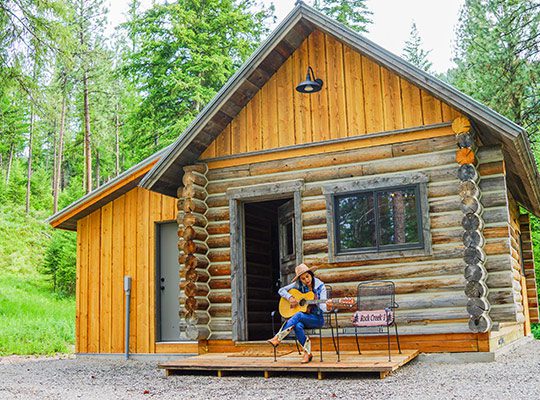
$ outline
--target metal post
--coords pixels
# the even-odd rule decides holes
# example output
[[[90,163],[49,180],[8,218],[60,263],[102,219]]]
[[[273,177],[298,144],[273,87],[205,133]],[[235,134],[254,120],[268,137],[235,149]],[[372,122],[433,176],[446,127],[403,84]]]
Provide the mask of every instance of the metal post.
[[[124,288],[126,299],[126,304],[125,327],[125,359],[128,360],[129,358],[129,347],[130,325],[130,306],[131,288],[132,278],[129,276],[124,276]]]

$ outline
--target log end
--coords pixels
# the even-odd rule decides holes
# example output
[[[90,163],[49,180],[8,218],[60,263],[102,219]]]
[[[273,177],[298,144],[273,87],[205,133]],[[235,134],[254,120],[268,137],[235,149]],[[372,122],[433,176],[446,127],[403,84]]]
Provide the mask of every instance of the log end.
[[[471,127],[470,121],[466,117],[460,116],[453,120],[452,125],[452,129],[455,134],[460,134],[467,133],[470,131]]]

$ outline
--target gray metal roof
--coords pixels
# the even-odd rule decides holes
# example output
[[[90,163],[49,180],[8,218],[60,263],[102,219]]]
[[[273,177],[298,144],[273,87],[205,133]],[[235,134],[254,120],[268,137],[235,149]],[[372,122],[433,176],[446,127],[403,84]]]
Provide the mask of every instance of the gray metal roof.
[[[538,171],[525,130],[513,122],[446,83],[430,75],[362,36],[300,2],[237,72],[230,79],[177,140],[171,146],[150,172],[141,181],[140,186],[165,194],[174,195],[181,180],[182,166],[195,162],[202,152],[219,134],[222,129],[251,98],[256,90],[253,86],[261,87],[295,48],[290,47],[298,46],[302,39],[315,29],[322,31],[334,37],[460,111],[469,118],[478,129],[481,139],[488,143],[501,143],[507,159],[511,161],[507,168],[513,170],[512,177],[521,181],[516,183],[514,188],[518,201],[536,214],[540,216],[540,181]]]

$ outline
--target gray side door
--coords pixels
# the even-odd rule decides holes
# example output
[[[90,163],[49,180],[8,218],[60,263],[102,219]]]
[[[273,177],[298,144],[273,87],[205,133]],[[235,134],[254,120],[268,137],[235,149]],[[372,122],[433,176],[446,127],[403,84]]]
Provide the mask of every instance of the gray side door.
[[[178,260],[179,252],[177,246],[178,237],[177,232],[178,227],[176,222],[162,223],[158,225],[158,266],[157,270],[158,294],[158,306],[159,316],[158,323],[159,341],[180,341],[180,336],[179,325],[180,321],[178,311],[179,313],[179,267]]]

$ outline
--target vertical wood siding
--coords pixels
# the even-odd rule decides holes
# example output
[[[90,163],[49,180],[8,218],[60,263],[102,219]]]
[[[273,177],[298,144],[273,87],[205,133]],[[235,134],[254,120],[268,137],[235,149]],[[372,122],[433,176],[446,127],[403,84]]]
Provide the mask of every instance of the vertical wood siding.
[[[77,304],[76,323],[76,353],[122,353],[124,349],[125,298],[123,288],[123,275],[130,275],[133,280],[131,306],[131,322],[130,351],[136,353],[155,353],[155,222],[160,221],[174,220],[176,215],[176,204],[175,199],[139,188],[135,188],[79,221],[77,227],[77,275],[76,300]]]
[[[332,37],[319,31],[314,31],[287,60],[203,154],[201,158],[209,158],[333,139],[452,121],[459,114],[456,110]],[[311,65],[316,75],[325,82],[320,92],[309,95],[298,93],[295,89],[296,85],[305,78],[307,65]]]

